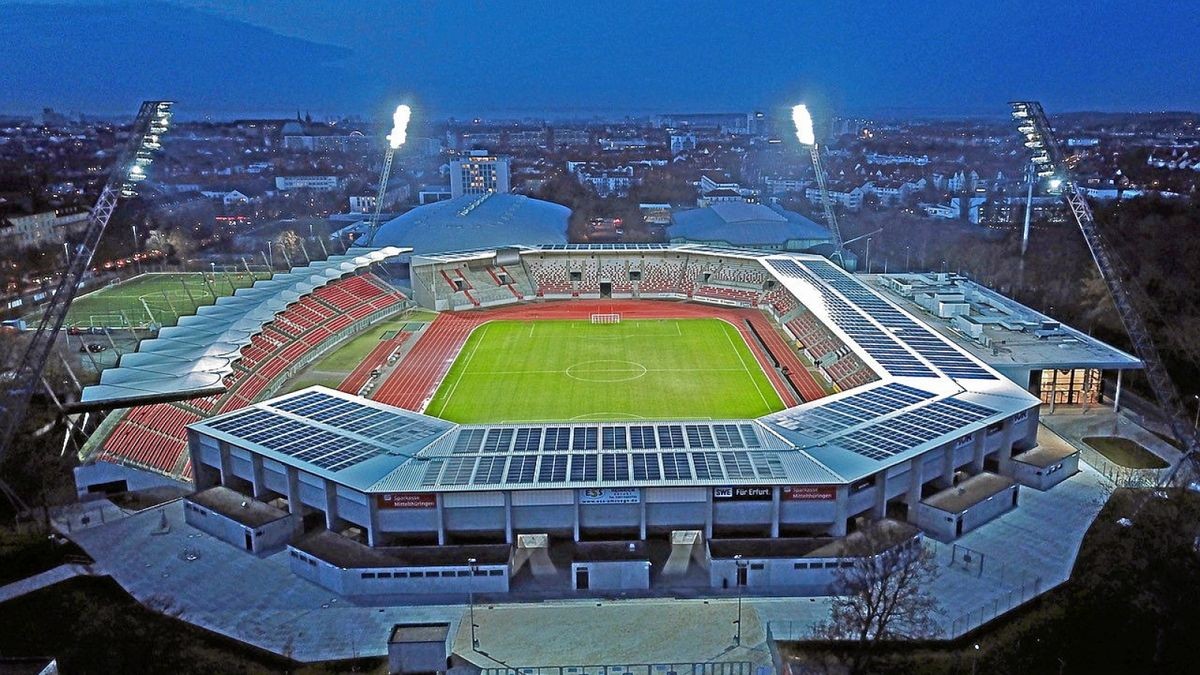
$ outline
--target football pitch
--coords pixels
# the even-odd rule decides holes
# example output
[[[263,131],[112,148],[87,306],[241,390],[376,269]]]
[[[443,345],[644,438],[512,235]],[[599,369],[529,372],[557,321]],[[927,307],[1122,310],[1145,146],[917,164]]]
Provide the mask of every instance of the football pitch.
[[[214,303],[214,292],[219,297],[233,294],[234,289],[252,285],[257,278],[266,279],[269,275],[264,272],[258,273],[253,279],[246,271],[238,273],[217,272],[215,276],[205,273],[164,273],[145,274],[78,297],[73,301],[66,319],[67,324],[82,327],[142,327],[154,323],[164,326],[174,326],[180,316],[193,314],[198,306]],[[25,317],[27,321],[39,319],[40,313]]]
[[[485,423],[563,421],[625,421],[641,419],[712,419],[756,417],[785,407],[736,328],[718,319],[674,319],[666,320],[629,320],[614,324],[595,325],[587,321],[492,321],[475,328],[424,413],[461,423]]]

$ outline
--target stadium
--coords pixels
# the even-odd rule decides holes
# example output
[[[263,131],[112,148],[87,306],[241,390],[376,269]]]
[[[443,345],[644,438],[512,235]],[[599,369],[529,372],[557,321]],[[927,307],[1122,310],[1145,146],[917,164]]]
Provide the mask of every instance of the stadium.
[[[893,294],[917,280],[852,276],[820,256],[682,244],[548,245],[425,254],[398,247],[362,248],[253,283],[162,330],[84,390],[82,405],[113,409],[84,450],[93,462],[79,479],[81,493],[128,489],[150,473],[193,486],[184,511],[188,523],[255,555],[285,555],[293,573],[346,596],[537,589],[587,591],[754,586],[827,592],[856,532],[869,523],[887,523],[908,545],[926,535],[948,542],[1017,507],[1021,489],[1047,490],[1077,471],[1077,452],[1038,445],[1039,376],[1046,370],[1137,368],[1137,360],[1067,328],[1057,349],[1001,371],[921,318]],[[962,306],[961,290],[926,292]],[[118,478],[101,468],[115,464],[137,469]]]

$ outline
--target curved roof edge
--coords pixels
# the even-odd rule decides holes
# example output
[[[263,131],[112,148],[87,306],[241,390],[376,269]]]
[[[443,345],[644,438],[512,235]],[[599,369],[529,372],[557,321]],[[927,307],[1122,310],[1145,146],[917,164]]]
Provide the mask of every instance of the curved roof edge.
[[[222,379],[233,371],[233,363],[241,358],[240,350],[276,316],[301,298],[339,278],[369,265],[407,253],[412,249],[391,246],[374,248],[351,248],[346,253],[273,275],[270,279],[256,281],[251,287],[239,289],[232,295],[218,298],[215,304],[199,307],[195,314],[181,317],[176,326],[161,329],[157,337],[142,341],[135,352],[120,356],[117,366],[102,371],[99,384],[85,387],[76,409],[95,409],[121,407],[151,401],[182,400],[224,391]]]

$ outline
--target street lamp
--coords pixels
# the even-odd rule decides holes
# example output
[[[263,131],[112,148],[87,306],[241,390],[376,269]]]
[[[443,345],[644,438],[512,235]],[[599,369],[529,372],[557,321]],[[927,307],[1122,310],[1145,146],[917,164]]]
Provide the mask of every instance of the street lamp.
[[[478,562],[476,558],[469,558],[467,562],[470,572],[469,593],[470,623],[472,648],[477,650],[479,646],[479,642],[476,633],[477,625],[475,621],[473,596],[474,590],[475,578],[478,573]]]
[[[1194,394],[1192,398],[1196,400],[1197,410],[1194,420],[1194,429],[1200,430],[1200,394]]]
[[[977,669],[977,661],[979,653],[980,647],[979,643],[973,645],[974,648],[972,662],[972,675],[976,675]]]
[[[748,562],[744,560],[742,554],[734,554],[734,560],[737,571],[735,582],[738,588],[737,615],[736,626],[737,624],[737,631],[734,637],[735,645],[741,645],[742,619],[743,571],[747,568]]]

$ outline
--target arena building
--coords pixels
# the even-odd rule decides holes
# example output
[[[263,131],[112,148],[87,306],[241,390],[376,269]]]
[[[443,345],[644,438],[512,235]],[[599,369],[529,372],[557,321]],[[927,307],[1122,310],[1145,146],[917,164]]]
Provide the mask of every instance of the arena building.
[[[188,502],[187,521],[242,548],[258,552],[285,545],[294,572],[345,595],[532,588],[607,589],[739,584],[825,591],[848,552],[843,538],[874,522],[912,534],[952,539],[1017,506],[1022,485],[1046,490],[1075,471],[1078,459],[1072,452],[1049,452],[1037,444],[1039,397],[900,307],[875,286],[817,256],[681,245],[517,246],[412,257],[413,299],[442,313],[368,397],[321,387],[307,388],[194,421],[187,426],[188,460],[196,494]],[[717,317],[735,327],[784,407],[754,418],[674,418],[462,424],[433,416],[427,408],[475,328],[502,319],[574,318],[592,322],[678,316]],[[637,384],[614,382],[597,385],[618,393]],[[522,397],[523,391],[495,390],[494,398]]]

